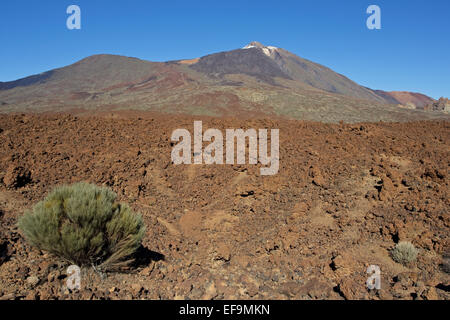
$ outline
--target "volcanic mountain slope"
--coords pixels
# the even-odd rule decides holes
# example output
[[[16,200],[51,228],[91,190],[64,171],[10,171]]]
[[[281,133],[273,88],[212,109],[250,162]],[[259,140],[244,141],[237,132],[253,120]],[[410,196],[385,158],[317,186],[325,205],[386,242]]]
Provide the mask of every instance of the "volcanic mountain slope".
[[[154,74],[155,70],[159,64],[143,61],[138,59],[111,55],[94,55],[69,66],[26,78],[11,82],[4,83],[0,83],[0,90],[3,99],[17,104],[33,102],[39,105],[39,99],[45,99],[52,100],[61,99],[65,100],[77,99],[77,97],[85,97],[95,98],[94,96],[111,90],[116,86],[122,86],[127,83],[139,81],[143,81],[145,78]]]
[[[398,101],[359,85],[345,77],[325,67],[296,56],[286,50],[254,42],[241,49],[209,55],[198,59],[163,62],[151,62],[138,59],[112,55],[97,55],[89,57],[69,66],[11,82],[0,83],[0,112],[88,111],[127,109],[156,111],[169,113],[198,115],[254,117],[265,116],[334,122],[342,120],[349,122],[370,121],[402,121],[441,118],[447,115],[397,108]]]
[[[236,50],[209,55],[202,58],[191,67],[198,71],[206,73],[212,76],[222,76],[228,74],[245,74],[256,77],[261,80],[271,84],[275,84],[272,78],[276,77],[293,80],[314,88],[351,97],[389,104],[409,104],[421,109],[428,104],[433,103],[434,99],[420,93],[374,90],[361,86],[344,76],[326,67],[297,56],[284,49],[271,46],[265,46],[258,42],[252,42],[240,50]]]
[[[377,95],[381,96],[392,103],[397,103],[402,105],[408,107],[415,109],[424,109],[426,106],[435,102],[435,100],[425,95],[420,93],[397,91],[388,92],[380,90],[376,90]]]
[[[382,102],[387,102],[383,98],[377,95],[371,90],[359,85],[342,75],[337,73],[326,67],[299,57],[283,49],[271,46],[265,47],[261,44],[257,42],[253,42],[243,49],[252,50],[260,54],[264,54],[272,59],[284,73],[292,79],[300,82],[315,88],[321,89],[328,92],[339,93],[347,96]]]

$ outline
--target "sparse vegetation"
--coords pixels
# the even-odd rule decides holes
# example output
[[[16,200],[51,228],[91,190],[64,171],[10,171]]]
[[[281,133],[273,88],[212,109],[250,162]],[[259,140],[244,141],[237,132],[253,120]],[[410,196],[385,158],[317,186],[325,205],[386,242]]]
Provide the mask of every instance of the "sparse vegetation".
[[[450,274],[450,253],[448,253],[443,256],[443,261],[441,265],[440,264],[442,271],[443,271],[448,274]]]
[[[411,242],[403,241],[397,244],[391,252],[391,253],[393,260],[404,265],[405,265],[416,260],[417,259],[418,251]]]
[[[145,232],[144,224],[140,215],[133,212],[128,205],[116,202],[116,194],[109,189],[85,183],[78,183],[71,186],[62,186],[55,189],[42,201],[35,205],[33,209],[25,213],[19,220],[19,227],[29,242],[40,249],[47,251],[60,257],[71,263],[79,265],[95,265],[104,270],[115,268],[129,264],[133,260],[132,255],[140,245]]]

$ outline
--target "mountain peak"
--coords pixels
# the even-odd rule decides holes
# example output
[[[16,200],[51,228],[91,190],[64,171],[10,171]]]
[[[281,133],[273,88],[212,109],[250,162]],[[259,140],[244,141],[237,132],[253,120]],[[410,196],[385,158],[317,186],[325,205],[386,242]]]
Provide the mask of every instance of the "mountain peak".
[[[272,46],[265,46],[260,43],[261,42],[254,41],[242,48],[243,49],[247,49],[256,48],[261,49],[264,53],[265,54],[270,57],[273,57],[274,52],[279,48]]]
[[[254,41],[250,43],[243,48],[244,49],[255,48],[259,48],[261,49],[265,47],[265,46],[260,43],[260,42]]]

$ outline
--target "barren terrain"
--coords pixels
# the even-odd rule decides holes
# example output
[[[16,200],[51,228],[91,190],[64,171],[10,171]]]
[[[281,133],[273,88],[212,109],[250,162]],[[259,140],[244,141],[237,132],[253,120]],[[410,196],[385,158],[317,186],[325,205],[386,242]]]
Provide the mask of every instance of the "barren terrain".
[[[450,123],[446,121],[395,123],[327,124],[294,120],[258,119],[254,120],[224,119],[131,112],[115,112],[95,116],[55,115],[0,115],[0,299],[314,299],[450,299],[449,253],[449,207]],[[28,245],[16,227],[18,217],[40,200],[56,185],[84,181],[111,187],[126,202],[143,215],[147,226],[147,234],[135,265],[121,272],[102,274],[90,268],[83,270],[81,292],[70,292],[65,288],[67,264]],[[276,176],[260,176],[257,165],[172,165],[170,158],[172,147],[170,137],[173,129],[186,128],[192,131],[193,120],[203,120],[203,128],[280,128],[280,170]],[[391,260],[389,251],[398,241],[409,240],[420,250],[417,261],[406,267]],[[368,265],[377,265],[381,267],[382,287],[377,291],[368,291],[365,285]]]

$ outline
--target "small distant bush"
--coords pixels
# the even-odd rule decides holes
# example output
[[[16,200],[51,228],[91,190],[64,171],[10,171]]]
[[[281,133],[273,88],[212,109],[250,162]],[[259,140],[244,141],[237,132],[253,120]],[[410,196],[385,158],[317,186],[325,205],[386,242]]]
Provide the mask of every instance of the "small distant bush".
[[[443,261],[441,265],[440,264],[442,271],[443,271],[448,274],[450,274],[450,253],[448,253],[443,256]]]
[[[135,214],[128,205],[116,202],[116,194],[107,188],[85,183],[78,183],[71,186],[62,186],[55,189],[42,201],[36,204],[33,209],[25,213],[19,220],[19,228],[30,243],[40,249],[56,255],[73,264],[81,266],[86,265],[93,265],[105,270],[124,266],[133,261],[132,256],[141,244],[142,239],[145,233],[145,229],[142,218],[139,214]]]
[[[402,241],[404,242],[400,242],[392,249],[391,253],[393,260],[404,265],[405,265],[416,260],[417,259],[418,251],[411,242],[410,242]]]

